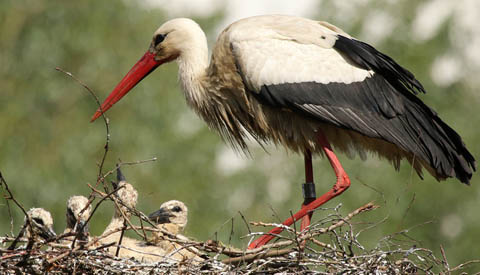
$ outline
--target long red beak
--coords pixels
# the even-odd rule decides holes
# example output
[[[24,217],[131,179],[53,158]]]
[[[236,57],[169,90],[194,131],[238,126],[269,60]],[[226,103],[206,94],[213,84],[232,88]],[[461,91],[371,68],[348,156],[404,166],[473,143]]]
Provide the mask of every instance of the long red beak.
[[[155,54],[147,51],[143,56],[130,70],[110,94],[102,104],[100,108],[96,111],[91,120],[92,123],[94,121],[104,113],[131,90],[131,89],[145,77],[163,63],[163,62],[155,60]]]

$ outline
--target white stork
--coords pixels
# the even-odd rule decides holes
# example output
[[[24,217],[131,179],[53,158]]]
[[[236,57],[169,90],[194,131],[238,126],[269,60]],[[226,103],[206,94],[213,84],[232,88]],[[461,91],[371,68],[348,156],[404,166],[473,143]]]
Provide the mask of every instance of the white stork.
[[[148,215],[148,218],[156,223],[158,227],[171,234],[175,235],[179,240],[188,241],[189,239],[182,234],[188,222],[188,208],[183,202],[176,200],[171,200],[161,204],[160,209]],[[149,241],[163,250],[168,258],[180,261],[190,260],[191,263],[199,263],[205,260],[199,256],[203,254],[193,247],[185,247],[178,243],[170,239],[170,236],[164,234],[163,231],[152,231],[152,237]]]
[[[273,142],[305,156],[306,183],[304,187],[305,200],[300,211],[283,223],[289,225],[303,217],[302,228],[308,225],[313,210],[346,190],[350,185],[350,180],[331,148],[344,152],[372,152],[388,160],[398,169],[400,161],[406,158],[421,178],[423,167],[438,180],[455,177],[462,182],[468,184],[476,167],[475,160],[465,146],[460,136],[438,117],[436,113],[419,99],[416,94],[425,90],[413,74],[373,47],[350,36],[340,29],[328,23],[297,17],[278,15],[267,15],[243,19],[228,26],[219,36],[209,64],[207,43],[204,31],[193,21],[185,18],[173,19],[163,24],[155,33],[147,51],[115,88],[94,115],[92,121],[106,111],[159,65],[176,60],[179,66],[179,77],[188,105],[227,141],[235,148],[247,150],[246,139],[249,133],[260,143]],[[329,159],[338,180],[330,191],[316,199],[313,181],[311,155],[323,153]],[[250,244],[250,249],[264,244],[273,238],[273,234],[263,236]],[[269,233],[281,233],[281,228],[275,228]]]
[[[83,241],[89,241],[89,230],[87,222],[91,214],[92,208],[87,197],[77,195],[69,198],[67,204],[66,221],[67,225],[63,233],[63,234],[74,232],[78,235],[78,240]],[[68,242],[73,241],[74,237],[69,237],[71,238],[67,238]]]
[[[25,217],[24,222],[24,226],[20,234],[27,238],[29,238],[33,236],[37,236],[45,240],[53,238],[57,236],[53,228],[53,219],[50,212],[42,208],[31,208],[27,213],[28,217]],[[31,226],[28,226],[27,218],[31,220]]]

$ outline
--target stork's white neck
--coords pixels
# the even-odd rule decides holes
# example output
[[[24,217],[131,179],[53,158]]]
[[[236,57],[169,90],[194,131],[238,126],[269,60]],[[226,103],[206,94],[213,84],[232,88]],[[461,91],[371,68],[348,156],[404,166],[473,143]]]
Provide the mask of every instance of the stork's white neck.
[[[102,234],[103,235],[115,230],[119,230],[118,229],[123,227],[124,226],[124,222],[125,220],[121,213],[120,213],[116,208],[115,213],[107,227]],[[128,213],[125,208],[124,210],[125,214],[128,219],[129,215]],[[116,232],[118,233],[111,234],[114,236],[120,233],[120,231]]]
[[[184,48],[177,60],[179,67],[179,79],[187,101],[191,105],[198,105],[202,102],[204,91],[204,84],[203,80],[208,68],[208,49],[206,37],[201,28],[199,32],[192,33],[190,37],[189,46]]]

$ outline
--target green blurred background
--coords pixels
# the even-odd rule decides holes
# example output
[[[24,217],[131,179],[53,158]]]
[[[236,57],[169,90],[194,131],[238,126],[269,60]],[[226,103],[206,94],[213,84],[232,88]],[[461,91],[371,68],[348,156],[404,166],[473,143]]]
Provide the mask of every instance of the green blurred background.
[[[166,6],[154,5],[155,1],[90,1],[3,0],[0,6],[0,169],[17,199],[26,207],[43,207],[52,212],[57,233],[63,231],[65,224],[65,203],[70,195],[91,193],[86,183],[95,183],[105,140],[105,130],[102,120],[90,124],[89,119],[97,107],[91,96],[68,76],[54,70],[57,66],[71,72],[92,88],[102,100],[145,51],[156,28],[166,20],[175,16],[189,16],[191,11],[183,15],[177,6],[175,14]],[[110,171],[118,160],[133,161],[157,157],[157,161],[123,168],[126,177],[140,191],[138,208],[146,213],[156,210],[162,202],[171,199],[183,200],[189,208],[189,223],[186,234],[200,240],[216,238],[228,243],[232,217],[234,232],[231,243],[244,248],[248,240],[239,238],[247,233],[239,211],[250,221],[279,221],[273,215],[272,208],[283,219],[298,208],[302,200],[300,184],[303,180],[303,159],[280,148],[267,147],[267,153],[253,143],[251,158],[236,155],[187,107],[177,81],[177,65],[169,64],[161,67],[138,85],[132,93],[108,112],[111,130],[110,151],[104,168]],[[478,90],[479,57],[473,47],[479,44],[480,37],[475,27],[469,28],[467,0],[453,6],[439,0],[426,2],[410,1],[314,1],[309,17],[333,23],[355,36],[372,44],[412,71],[422,82],[429,93],[420,97],[438,112],[443,119],[460,133],[473,155],[479,158],[480,146],[476,141],[480,138],[478,109],[480,105]],[[418,245],[434,250],[439,257],[439,246],[444,245],[451,266],[480,256],[479,236],[480,182],[475,174],[470,188],[454,180],[438,183],[428,174],[422,182],[405,162],[398,173],[386,162],[370,156],[367,161],[342,155],[340,159],[352,180],[352,187],[340,197],[329,203],[328,208],[343,203],[342,212],[346,213],[372,200],[382,205],[380,209],[356,219],[376,222],[388,216],[384,223],[362,235],[361,240],[369,249],[383,236],[429,221],[434,222],[412,229],[408,235],[419,241]],[[204,28],[212,45],[221,26],[225,26],[232,11],[229,5],[214,1],[217,7],[207,14],[193,14],[194,19]],[[318,193],[325,191],[334,183],[334,176],[327,161],[317,159],[314,164]],[[110,202],[101,206],[91,223],[91,234],[99,235],[110,220],[114,208]],[[3,200],[0,205],[0,235],[12,233],[7,205]],[[11,204],[14,221],[14,234],[18,232],[23,216],[19,209]]]

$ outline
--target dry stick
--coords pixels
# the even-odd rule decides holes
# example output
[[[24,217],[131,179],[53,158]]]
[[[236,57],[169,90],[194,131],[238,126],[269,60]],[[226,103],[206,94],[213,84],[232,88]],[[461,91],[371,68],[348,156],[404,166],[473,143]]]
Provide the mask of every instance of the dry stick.
[[[85,247],[90,247],[98,242],[103,239],[113,234],[122,230],[124,230],[119,228],[111,231],[98,237],[93,238],[92,240],[85,245]],[[48,260],[47,262],[50,264],[63,258],[67,256],[80,249],[82,247],[76,247],[73,249],[65,252],[54,258]],[[115,241],[110,243],[104,244],[93,249],[90,249],[93,251],[102,249],[110,246],[115,245]]]
[[[121,214],[124,219],[124,222],[128,223],[138,235],[143,238],[143,236],[138,230],[134,228],[133,224],[130,221],[130,220],[124,212],[119,205],[119,204],[116,198],[114,198],[113,201],[115,205],[115,207],[119,210]],[[119,200],[122,205],[126,207],[122,201],[120,200]],[[129,207],[127,207],[127,210],[130,212],[132,212]]]
[[[157,157],[154,157],[150,159],[136,161],[130,162],[121,162],[117,164],[118,166],[117,166],[113,169],[108,171],[104,174],[101,177],[99,181],[103,182],[107,176],[108,176],[116,172],[117,168],[118,167],[120,168],[121,167],[124,165],[134,165],[141,164],[149,162],[152,162],[157,160]]]
[[[293,237],[297,247],[298,251],[301,251],[302,250],[302,246],[299,244],[302,243],[298,240],[298,236],[296,226],[296,222],[293,223],[293,228],[294,232]],[[292,220],[295,220],[293,216],[293,214],[291,210],[290,213]]]
[[[411,200],[410,201],[402,217],[398,226],[399,229],[403,227],[403,224],[409,211],[412,207],[415,201],[416,197],[416,193],[414,193]]]
[[[309,241],[311,241],[315,244],[321,247],[327,248],[331,250],[336,253],[337,253],[338,256],[342,256],[346,253],[345,252],[340,250],[336,250],[332,245],[324,243],[316,239],[313,238]]]
[[[80,249],[81,247],[82,246],[77,246],[68,251],[65,252],[56,257],[47,260],[48,264],[51,264],[67,256]],[[122,229],[117,229],[109,232],[108,233],[98,237],[93,238],[92,240],[85,245],[85,247],[89,247],[93,245],[102,239],[103,239],[114,233],[115,233],[121,230]],[[113,242],[111,243],[110,243],[94,249],[92,250],[98,250],[96,249],[107,247],[112,245],[116,243]]]
[[[15,238],[7,249],[8,250],[14,250],[17,244],[21,237],[23,237],[25,231],[28,225],[28,223],[25,223],[21,229],[19,233]],[[29,220],[27,217],[27,221]],[[35,230],[31,230],[32,232]],[[28,239],[27,242],[29,241]]]
[[[116,200],[118,199],[114,197],[112,198],[111,198],[115,205],[116,209],[120,211],[120,213],[124,219],[133,229],[139,236],[144,237],[138,230],[134,228],[133,224],[131,223],[129,219],[119,205],[119,203],[123,206],[127,208],[128,211],[133,213],[136,214],[138,212],[134,207],[133,210],[129,207],[125,205],[123,201],[119,200]],[[88,185],[93,191],[91,192],[97,193],[104,197],[105,197],[105,193],[102,192],[96,189],[89,184]],[[122,186],[116,189],[117,190],[118,190],[125,187],[126,186]],[[92,214],[93,216],[93,211]]]
[[[95,206],[92,212],[89,216],[85,223],[85,225],[88,224],[88,223],[93,216],[93,215],[96,211],[99,206],[106,198],[110,198],[114,193],[119,192],[117,191],[124,187],[125,186],[122,186],[118,188],[109,193],[105,196],[100,199],[100,200]],[[76,234],[73,241],[72,242],[72,247],[71,252],[73,252],[73,248],[75,247],[75,242],[77,238],[78,235]]]
[[[109,122],[108,118],[104,115],[102,107],[100,102],[98,98],[92,89],[88,87],[85,83],[76,77],[71,73],[66,71],[59,67],[56,67],[56,70],[62,72],[70,77],[87,90],[92,96],[95,100],[101,112],[101,115],[105,123],[106,131],[106,140],[104,148],[104,153],[101,161],[99,166],[99,170],[96,183],[97,187],[101,180],[103,183],[102,172],[104,163],[109,149],[110,135],[109,126]],[[80,213],[80,215],[85,211],[93,200],[91,194],[89,197],[89,202]],[[76,235],[72,243],[72,247],[74,246],[77,239]],[[88,225],[86,222],[84,226]]]
[[[114,197],[109,198],[114,202],[115,206],[120,212],[120,213],[126,222],[127,222],[131,229],[133,229],[140,237],[145,238],[146,238],[144,233],[143,236],[130,221],[130,220],[119,205],[120,204],[128,209],[128,211],[132,213],[136,216],[146,221],[151,225],[154,226],[154,225],[144,214],[137,210],[137,209],[126,206],[124,202]],[[110,197],[110,195],[106,195],[106,194],[96,189],[89,184],[88,185],[92,190],[92,192],[97,193],[101,196],[102,196],[104,200],[106,197]],[[124,187],[126,186],[121,186],[109,194],[112,194]],[[92,216],[94,212],[94,210],[91,215]]]
[[[474,264],[480,264],[480,260],[471,260],[465,263],[463,263],[449,270],[449,272],[451,272],[462,269],[469,265]]]
[[[25,215],[25,216],[29,216],[27,215],[27,211],[24,208],[14,197],[10,190],[8,185],[1,172],[0,173],[0,182],[5,188],[9,195],[9,197],[3,197],[7,200],[11,200],[14,201],[14,202],[22,211]]]
[[[119,168],[124,165],[135,165],[144,163],[149,162],[155,161],[158,159],[155,157],[153,158],[144,160],[140,160],[131,162],[121,162],[117,164],[115,168],[109,171],[102,175],[100,179],[96,182],[103,182],[105,178],[111,174],[112,174]],[[129,225],[133,227],[130,221],[126,216],[124,212],[120,208],[116,199],[111,200],[114,202],[115,206],[119,209],[122,216],[127,222]],[[103,197],[105,197],[105,193],[102,192],[98,190],[89,184],[86,184],[92,189],[92,193],[96,193]],[[121,201],[119,202],[128,209],[142,220],[142,219],[141,215],[139,215],[137,210],[133,208],[133,210],[128,207]],[[143,235],[135,229],[134,230],[135,232],[144,239],[146,239],[146,237],[145,232]],[[84,209],[84,210],[88,208],[89,204],[87,204]],[[149,224],[153,225],[150,221]],[[90,216],[94,214],[92,212]],[[145,218],[146,216],[142,213]],[[90,204],[90,199],[89,202]]]
[[[144,228],[143,221],[141,217],[140,216],[136,216],[139,217],[140,227],[143,234],[144,240],[147,241],[147,234]]]
[[[107,198],[111,198],[111,194],[112,195],[122,188],[123,187],[121,187],[114,190],[103,197],[100,200],[95,206],[92,212],[87,219],[84,225],[85,226],[87,225],[90,220],[93,216],[93,215],[96,211],[101,203]],[[78,235],[79,234],[75,234],[74,238],[71,245],[72,251],[75,246],[75,243],[77,239]],[[90,203],[94,201],[89,199],[89,201],[82,211],[86,209],[89,205],[88,203]],[[90,198],[93,197],[93,191],[90,195]],[[82,213],[81,211],[80,213]],[[78,221],[77,222],[78,224]]]
[[[10,219],[10,232],[11,236],[14,236],[13,229],[14,231],[14,221],[13,216],[12,214],[10,205],[8,200],[6,200],[6,204],[7,206],[8,212]]]
[[[291,249],[286,249],[267,251],[269,252],[263,253],[251,254],[243,256],[235,257],[223,260],[222,263],[227,264],[239,264],[245,262],[250,262],[254,260],[259,259],[278,256],[281,256],[289,253],[295,251],[294,249],[290,248]]]
[[[24,214],[26,218],[26,224],[20,232],[24,232],[25,229],[26,231],[26,227],[30,227],[32,234],[31,238],[33,238],[36,236],[36,232],[33,230],[32,226],[32,222],[26,211],[22,205],[15,199],[11,191],[10,190],[8,185],[1,172],[0,173],[0,185],[4,185],[5,189],[9,195],[9,197],[4,196],[4,197],[6,201],[11,200],[21,209]],[[19,233],[17,237],[12,243],[9,247],[8,250],[13,250],[22,234]]]
[[[442,245],[440,245],[440,250],[443,258],[443,262],[442,260],[445,269],[447,273],[447,274],[451,274],[450,271],[449,265],[448,263],[444,249]]]
[[[252,232],[250,228],[249,224],[243,214],[239,211],[238,212],[245,224],[250,235]]]
[[[120,186],[120,187],[114,190],[102,197],[98,203],[95,206],[92,212],[85,223],[87,224],[93,215],[96,211],[98,207],[105,199],[110,198],[111,200],[111,196],[115,193],[119,191],[120,189],[124,188],[124,186]]]
[[[104,120],[106,128],[106,142],[104,147],[105,151],[99,166],[99,171],[97,179],[97,186],[99,183],[99,179],[101,179],[103,166],[108,152],[109,146],[110,137],[109,126],[109,121],[107,117],[105,116],[100,102],[98,98],[92,89],[90,88],[83,82],[77,78],[71,73],[66,71],[59,67],[56,67],[56,70],[62,72],[70,77],[87,90],[94,98],[101,112],[101,115]]]
[[[299,237],[299,240],[309,239],[318,235],[324,234],[344,225],[344,224],[355,216],[361,213],[361,212],[373,210],[379,207],[371,202],[363,206],[350,213],[344,218],[338,222],[326,228],[321,228],[313,232],[309,232],[302,235],[304,236]],[[285,241],[279,242],[269,245],[265,245],[259,248],[253,249],[246,252],[249,254],[257,253],[267,249],[272,248],[289,245],[293,243],[293,240],[289,240]]]
[[[214,245],[207,243],[204,244],[205,249],[208,251],[220,253],[229,256],[238,256],[243,255],[247,256],[252,255],[258,255],[263,253],[267,250],[284,247],[292,244],[296,241],[292,240],[286,240],[284,241],[280,241],[272,244],[268,244],[258,248],[245,251],[228,247],[223,246],[218,244]],[[367,204],[355,210],[349,214],[344,218],[336,223],[326,228],[321,228],[313,232],[301,233],[297,232],[297,233],[302,235],[297,239],[300,241],[311,239],[316,236],[330,232],[337,228],[343,226],[347,222],[357,215],[363,212],[373,210],[379,207],[370,202]]]
[[[229,236],[228,244],[230,245],[231,243],[232,237],[234,234],[234,219],[232,216],[231,221],[231,228]]]
[[[127,224],[125,220],[124,219],[124,224],[122,228],[120,237],[118,243],[117,249],[115,255],[117,257],[118,257],[120,249],[121,244],[123,239],[124,233],[127,227]]]

